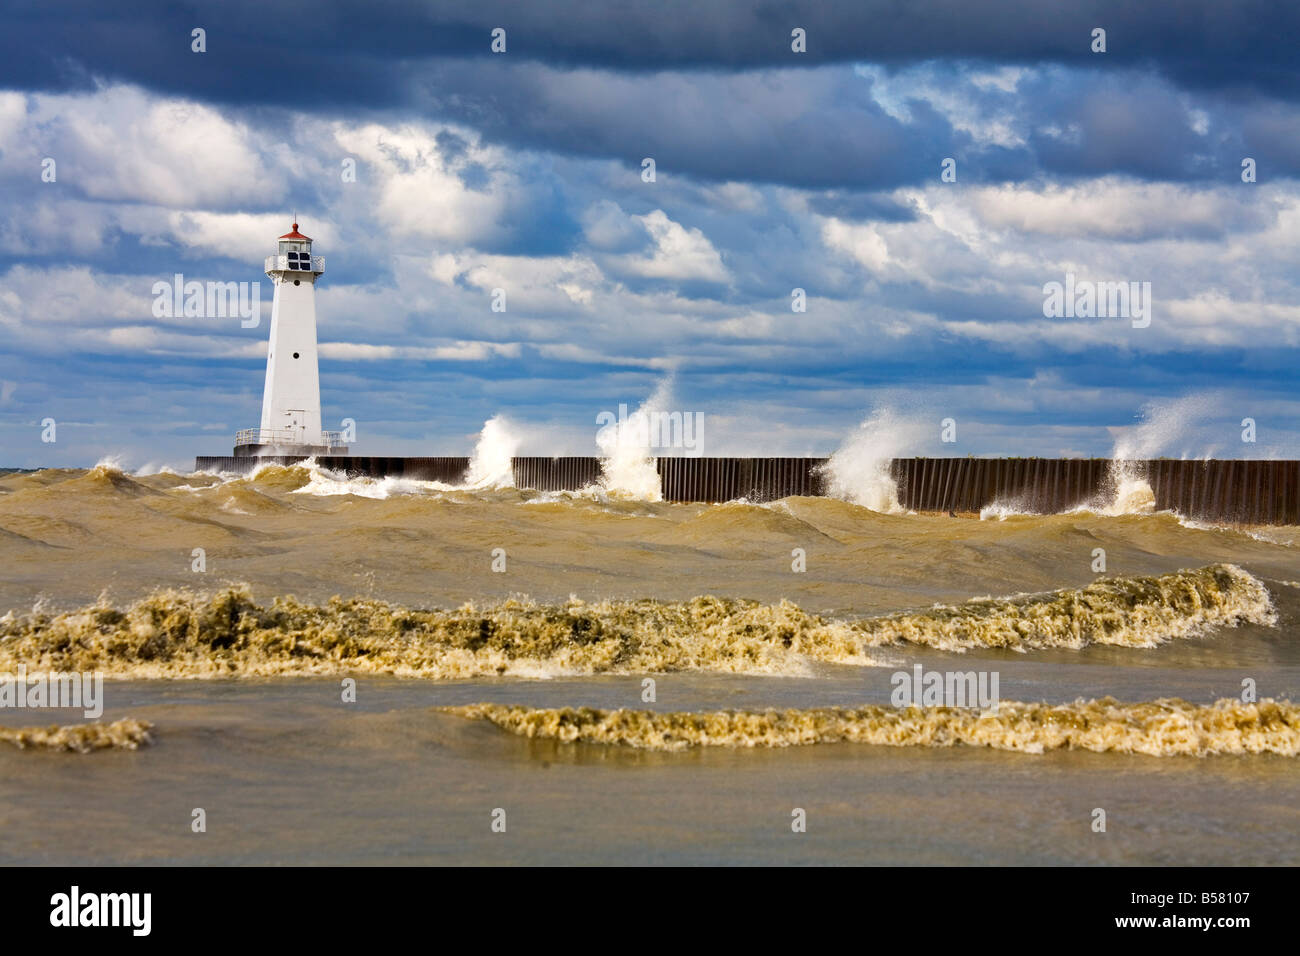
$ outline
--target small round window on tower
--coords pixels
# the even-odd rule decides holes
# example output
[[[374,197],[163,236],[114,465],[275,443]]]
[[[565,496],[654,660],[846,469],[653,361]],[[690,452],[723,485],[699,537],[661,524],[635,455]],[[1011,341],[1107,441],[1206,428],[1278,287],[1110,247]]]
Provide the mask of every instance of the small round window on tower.
[[[293,359],[298,359],[300,356],[298,352],[294,352],[293,355]]]
[[[294,283],[295,287],[300,285],[300,280],[296,279],[295,278]]]

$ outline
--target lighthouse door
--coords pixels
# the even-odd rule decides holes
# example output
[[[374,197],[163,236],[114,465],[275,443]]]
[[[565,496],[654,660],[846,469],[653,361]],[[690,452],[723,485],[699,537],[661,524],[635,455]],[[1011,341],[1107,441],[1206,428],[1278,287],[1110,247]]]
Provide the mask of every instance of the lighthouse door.
[[[301,443],[304,439],[304,430],[306,426],[306,410],[291,409],[286,412],[287,424],[292,440]]]

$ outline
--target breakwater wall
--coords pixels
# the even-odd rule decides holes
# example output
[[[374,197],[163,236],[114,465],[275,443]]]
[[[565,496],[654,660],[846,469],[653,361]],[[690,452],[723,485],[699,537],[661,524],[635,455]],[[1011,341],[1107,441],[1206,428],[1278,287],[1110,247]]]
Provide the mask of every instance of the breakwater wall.
[[[888,466],[902,507],[917,511],[971,513],[997,503],[1025,512],[1058,513],[1085,503],[1113,500],[1116,489],[1116,470],[1111,459],[983,458],[894,458]],[[1300,461],[1186,460],[1124,461],[1122,475],[1149,483],[1157,510],[1172,510],[1189,517],[1224,522],[1258,524],[1300,524]],[[655,459],[664,500],[718,502],[741,498],[758,503],[793,495],[826,495],[825,458],[705,458],[668,457]],[[464,483],[471,463],[468,457],[399,457],[319,456],[314,459],[323,468],[353,476],[398,477],[455,484]],[[598,457],[517,457],[512,460],[515,487],[551,491],[577,490],[596,483],[602,474]],[[262,464],[293,464],[306,460],[304,456],[242,457],[198,457],[195,470],[246,474]]]

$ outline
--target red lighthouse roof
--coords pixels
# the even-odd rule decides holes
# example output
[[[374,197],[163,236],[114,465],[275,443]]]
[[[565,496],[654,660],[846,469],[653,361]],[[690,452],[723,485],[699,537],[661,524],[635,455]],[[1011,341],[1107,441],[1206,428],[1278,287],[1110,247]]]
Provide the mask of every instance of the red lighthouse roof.
[[[298,232],[298,222],[293,222],[293,231],[278,238],[284,240],[298,240],[313,241],[308,237]]]

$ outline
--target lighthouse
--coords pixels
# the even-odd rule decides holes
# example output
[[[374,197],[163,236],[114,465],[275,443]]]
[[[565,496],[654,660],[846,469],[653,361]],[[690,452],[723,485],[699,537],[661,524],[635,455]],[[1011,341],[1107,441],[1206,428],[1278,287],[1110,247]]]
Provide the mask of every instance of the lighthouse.
[[[339,433],[323,431],[320,400],[314,285],[324,271],[324,257],[312,256],[312,239],[301,233],[295,221],[292,231],[278,238],[276,253],[265,259],[265,272],[273,283],[274,295],[260,428],[239,430],[234,451],[235,456],[347,454]]]

